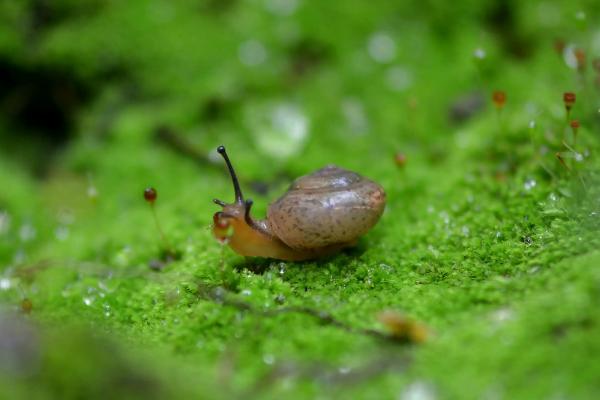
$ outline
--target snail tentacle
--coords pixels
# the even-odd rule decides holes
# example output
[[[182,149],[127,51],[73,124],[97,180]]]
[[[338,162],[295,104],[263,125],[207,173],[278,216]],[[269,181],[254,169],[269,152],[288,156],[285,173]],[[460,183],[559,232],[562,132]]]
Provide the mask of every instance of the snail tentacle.
[[[237,176],[228,156],[225,147],[221,145],[217,148],[217,152],[224,158],[230,174],[234,188],[235,196],[235,202],[239,204],[243,204],[244,200],[240,185]]]

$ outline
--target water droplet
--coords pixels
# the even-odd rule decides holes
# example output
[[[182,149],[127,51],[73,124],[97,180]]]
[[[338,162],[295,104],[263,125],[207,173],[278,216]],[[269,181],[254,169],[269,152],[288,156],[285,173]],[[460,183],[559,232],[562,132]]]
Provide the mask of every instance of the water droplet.
[[[107,284],[103,281],[98,281],[98,288],[103,291],[107,292],[111,292],[112,291]]]
[[[391,61],[395,58],[396,52],[396,45],[393,39],[389,35],[379,32],[372,35],[369,40],[367,48],[369,54],[376,62],[381,63],[387,63]]]
[[[413,85],[413,78],[412,74],[408,69],[398,66],[394,66],[389,69],[386,74],[386,80],[389,87],[393,90],[400,92],[405,91]]]
[[[492,313],[491,318],[496,322],[504,322],[509,320],[512,319],[514,314],[512,310],[508,308],[500,308]]]
[[[428,250],[432,253],[435,258],[438,258],[440,254],[440,253],[434,246],[430,245],[427,246]]]
[[[529,128],[531,129],[535,129],[536,125],[536,124],[535,120],[531,120],[529,123]]]
[[[271,354],[265,354],[263,357],[263,362],[268,365],[272,365],[275,361],[275,357]]]
[[[125,246],[125,247],[115,255],[115,258],[114,262],[117,266],[124,267],[128,266],[130,261],[131,253],[131,249],[129,246]]]
[[[63,241],[67,239],[69,235],[69,229],[67,226],[61,225],[56,228],[54,232],[55,236],[59,241]]]
[[[391,266],[384,263],[379,264],[379,266],[382,270],[383,270],[387,272],[393,272],[394,270],[395,269]]]
[[[241,294],[244,296],[250,296],[252,293],[252,291],[248,289],[245,289],[241,291]]]
[[[89,185],[86,192],[87,196],[91,199],[95,199],[97,198],[99,194],[97,188],[93,185]]]
[[[288,103],[277,103],[277,104],[257,108],[253,107],[248,109],[246,114],[249,124],[252,128],[252,133],[256,143],[260,150],[272,157],[284,160],[299,153],[302,149],[308,137],[309,131],[309,120],[300,108]]]
[[[551,192],[548,197],[550,201],[554,202],[558,201],[558,196],[553,192]]]
[[[445,211],[441,211],[439,214],[439,216],[443,221],[447,226],[450,223],[450,219],[449,214]]]
[[[339,373],[343,375],[345,375],[351,372],[351,368],[349,367],[340,367],[338,370]]]
[[[283,263],[279,263],[279,273],[280,275],[284,275],[286,271],[286,264],[282,262]]]
[[[574,158],[576,162],[582,162],[584,159],[583,155],[581,153],[577,152],[574,153]]]
[[[572,44],[568,44],[570,45],[565,46],[563,52],[563,59],[565,63],[569,68],[573,69],[577,69],[579,64],[576,54],[577,47]]]
[[[462,226],[461,231],[461,232],[463,236],[468,237],[470,233],[470,230],[468,226]]]
[[[19,236],[21,240],[21,241],[26,242],[31,240],[35,238],[37,233],[35,228],[32,224],[28,223],[25,223],[20,227],[19,232]]]
[[[11,283],[10,279],[6,278],[2,278],[1,280],[0,278],[0,290],[7,290],[11,288]]]
[[[533,274],[537,273],[540,269],[541,267],[538,265],[536,265],[532,267],[528,270],[528,273]]]
[[[400,398],[404,400],[435,400],[436,396],[434,388],[431,384],[421,381],[415,381],[417,382],[410,383],[403,391]]]
[[[537,182],[533,179],[527,179],[524,184],[524,189],[527,191],[529,191],[533,189],[537,184]]]
[[[87,306],[91,306],[93,304],[94,300],[92,297],[84,297],[83,299],[83,303]]]
[[[482,60],[485,59],[486,55],[486,53],[484,49],[480,48],[476,48],[473,53],[473,57],[478,60]]]
[[[281,304],[285,303],[286,297],[282,294],[278,294],[274,299],[277,304]]]
[[[265,62],[267,58],[267,50],[263,44],[257,40],[252,39],[246,41],[241,44],[238,50],[238,56],[240,60],[244,65],[251,66],[256,66],[261,64]]]

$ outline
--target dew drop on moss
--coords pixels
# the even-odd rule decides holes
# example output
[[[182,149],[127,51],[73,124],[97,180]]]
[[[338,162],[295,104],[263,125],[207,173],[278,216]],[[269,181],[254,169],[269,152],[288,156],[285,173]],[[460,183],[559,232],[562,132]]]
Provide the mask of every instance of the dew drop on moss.
[[[351,368],[350,367],[342,366],[344,367],[339,367],[338,371],[341,375],[345,375],[351,372]]]
[[[63,241],[67,239],[69,235],[69,230],[67,226],[61,225],[56,228],[54,232],[55,237],[60,241]]]
[[[271,354],[267,354],[263,355],[263,362],[268,365],[272,365],[275,361],[275,357]]]
[[[19,236],[21,240],[21,241],[26,242],[33,240],[36,236],[37,232],[35,228],[32,224],[28,223],[25,223],[20,227],[19,232]]]
[[[537,182],[533,179],[527,179],[524,184],[524,189],[527,191],[529,191],[533,189],[537,184]]]
[[[242,64],[246,65],[251,67],[260,65],[266,61],[268,55],[266,47],[259,41],[251,39],[242,43],[239,48],[238,52],[238,56]]]
[[[378,32],[373,34],[370,38],[368,43],[367,48],[369,54],[373,60],[379,63],[387,63],[391,61],[395,58],[396,54],[396,44],[392,37],[386,34],[387,33]]]
[[[399,397],[406,400],[435,400],[437,397],[435,393],[434,387],[430,384],[422,381],[418,381],[411,383],[404,389],[402,393]]]
[[[0,278],[0,290],[7,290],[11,288],[11,283],[10,279],[6,278],[2,278],[1,280]]]

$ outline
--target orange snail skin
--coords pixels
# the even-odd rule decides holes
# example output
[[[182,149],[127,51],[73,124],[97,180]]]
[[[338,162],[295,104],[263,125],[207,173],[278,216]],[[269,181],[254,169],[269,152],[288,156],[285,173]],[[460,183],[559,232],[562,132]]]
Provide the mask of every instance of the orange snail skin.
[[[220,146],[216,149],[223,157],[227,165],[234,187],[235,201],[229,204],[217,199],[213,201],[224,209],[214,214],[213,221],[213,235],[220,241],[227,244],[237,253],[244,256],[255,256],[294,261],[308,260],[330,255],[344,248],[353,246],[359,237],[367,232],[376,224],[384,210],[386,198],[383,188],[378,184],[351,171],[330,165],[295,180],[286,193],[270,205],[265,220],[254,220],[250,214],[253,201],[244,199],[237,177],[224,147]]]

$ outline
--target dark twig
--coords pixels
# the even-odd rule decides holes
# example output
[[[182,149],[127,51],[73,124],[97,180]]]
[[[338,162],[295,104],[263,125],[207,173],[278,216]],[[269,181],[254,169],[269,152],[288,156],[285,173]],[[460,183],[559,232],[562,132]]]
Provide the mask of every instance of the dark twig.
[[[155,132],[155,139],[164,144],[168,147],[175,151],[175,152],[184,156],[203,166],[210,165],[220,169],[220,167],[210,161],[207,155],[202,152],[190,142],[180,135],[173,131],[170,127],[164,126],[159,126]]]
[[[199,295],[224,305],[236,308],[236,309],[267,317],[271,317],[283,314],[292,313],[304,314],[318,320],[320,323],[338,328],[348,333],[369,336],[378,339],[391,342],[405,344],[411,344],[411,342],[385,332],[373,329],[355,327],[336,318],[330,313],[305,306],[292,306],[282,307],[271,310],[260,310],[255,308],[252,304],[236,299],[231,298],[223,288],[218,288],[211,290],[205,290],[207,289],[199,286],[198,295]]]

